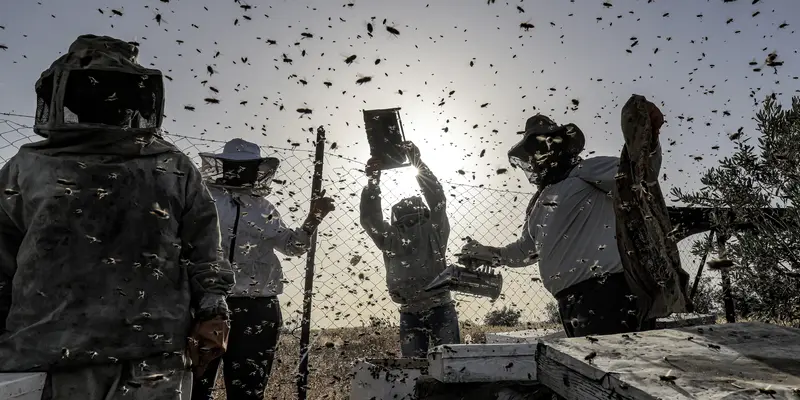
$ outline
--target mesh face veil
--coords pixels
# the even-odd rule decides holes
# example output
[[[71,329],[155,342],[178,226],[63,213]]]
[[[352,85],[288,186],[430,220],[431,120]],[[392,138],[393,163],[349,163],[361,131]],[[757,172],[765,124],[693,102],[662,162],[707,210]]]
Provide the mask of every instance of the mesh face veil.
[[[200,171],[205,180],[223,186],[241,188],[250,188],[254,194],[265,195],[270,192],[270,187],[280,163],[279,159],[270,157],[269,158],[252,160],[227,160],[206,156],[201,156],[201,164]]]
[[[142,129],[155,132],[162,124],[164,101],[163,78],[159,70],[145,68],[137,63],[138,49],[134,44],[105,36],[81,35],[70,47],[68,52],[54,62],[48,70],[44,71],[36,84],[37,105],[36,118],[34,129],[37,134],[46,137],[53,131],[75,129]]]
[[[521,169],[532,184],[539,185],[544,180],[546,175],[552,174],[554,169],[573,164],[578,155],[583,149],[585,142],[584,134],[573,124],[559,126],[549,118],[542,115],[537,115],[528,119],[525,132],[523,138],[508,151],[509,162],[512,167]]]
[[[430,218],[430,211],[420,196],[413,196],[404,199],[395,204],[392,208],[391,217],[391,221],[392,225],[404,227],[411,227],[422,223],[426,221]]]

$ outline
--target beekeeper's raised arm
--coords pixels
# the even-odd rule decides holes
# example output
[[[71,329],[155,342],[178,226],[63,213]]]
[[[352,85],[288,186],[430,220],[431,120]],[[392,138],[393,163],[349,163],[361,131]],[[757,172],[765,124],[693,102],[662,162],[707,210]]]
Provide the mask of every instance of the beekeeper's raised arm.
[[[416,178],[421,191],[430,210],[430,220],[433,226],[439,231],[441,239],[446,243],[449,237],[450,231],[450,226],[447,214],[447,199],[442,185],[427,165],[422,161],[419,148],[412,142],[408,141],[403,144],[408,156],[409,161],[418,171]]]
[[[360,206],[360,223],[367,234],[373,241],[378,249],[384,251],[387,238],[391,235],[395,234],[396,228],[383,218],[381,192],[380,187],[381,165],[379,158],[372,157],[367,163],[365,167],[365,172],[368,178],[368,182],[362,191]]]

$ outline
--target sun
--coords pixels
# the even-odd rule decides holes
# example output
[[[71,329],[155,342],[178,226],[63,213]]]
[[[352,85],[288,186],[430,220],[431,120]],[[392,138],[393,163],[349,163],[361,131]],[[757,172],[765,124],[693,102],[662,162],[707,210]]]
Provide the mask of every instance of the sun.
[[[413,166],[407,166],[383,171],[381,179],[382,194],[385,199],[395,202],[407,197],[421,194],[416,177],[419,171]]]

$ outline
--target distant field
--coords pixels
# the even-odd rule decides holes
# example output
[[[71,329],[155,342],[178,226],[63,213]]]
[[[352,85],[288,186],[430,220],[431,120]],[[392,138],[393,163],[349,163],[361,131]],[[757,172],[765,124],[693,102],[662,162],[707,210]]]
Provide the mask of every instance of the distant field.
[[[309,399],[322,399],[329,400],[348,399],[350,390],[350,375],[353,361],[362,358],[384,358],[399,357],[399,341],[397,327],[382,328],[343,328],[312,332],[312,341],[313,345],[310,357]],[[297,392],[295,378],[299,357],[299,333],[295,335],[287,334],[282,335],[279,349],[269,386],[265,399],[294,399]],[[466,325],[461,328],[462,341],[468,334],[474,343],[485,343],[485,333],[537,328],[542,324],[515,327],[497,327]],[[215,400],[225,400],[223,392],[219,389],[215,394]],[[222,388],[225,384],[218,378],[217,387]]]

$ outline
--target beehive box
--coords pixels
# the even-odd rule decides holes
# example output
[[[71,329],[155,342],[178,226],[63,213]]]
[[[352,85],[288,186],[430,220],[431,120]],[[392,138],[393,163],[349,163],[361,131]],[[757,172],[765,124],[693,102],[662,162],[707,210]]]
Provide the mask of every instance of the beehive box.
[[[356,362],[353,368],[353,374],[350,397],[351,400],[376,399],[409,400],[415,399],[415,384],[418,378],[427,373],[428,362],[424,359],[364,359]]]
[[[440,382],[447,383],[492,382],[533,382],[537,381],[536,354],[536,344],[521,343],[523,344],[466,344],[438,346],[429,352],[428,356],[429,372],[430,376]]]

